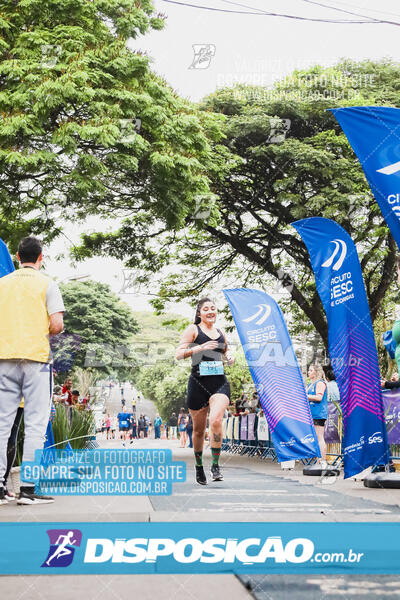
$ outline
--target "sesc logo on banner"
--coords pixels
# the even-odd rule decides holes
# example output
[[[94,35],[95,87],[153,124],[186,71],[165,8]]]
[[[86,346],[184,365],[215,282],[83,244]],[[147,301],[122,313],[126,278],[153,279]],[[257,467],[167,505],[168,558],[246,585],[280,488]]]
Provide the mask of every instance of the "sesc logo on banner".
[[[328,327],[329,354],[339,388],[341,405],[343,416],[343,436],[342,449],[344,456],[345,479],[378,462],[387,462],[388,453],[381,388],[379,382],[380,376],[377,351],[368,302],[356,247],[352,239],[342,227],[331,220],[319,217],[313,217],[298,221],[292,224],[301,236],[307,247],[316,280],[317,289],[327,315]],[[368,442],[369,435],[374,441]]]
[[[332,276],[330,281],[331,291],[330,300],[331,298],[331,306],[333,307],[348,301],[354,299],[354,289],[351,270],[340,275]],[[343,265],[347,255],[347,245],[345,241],[341,239],[334,239],[329,243],[335,245],[332,253],[326,261],[322,263],[321,267],[329,269],[332,268],[332,271],[339,271]]]
[[[258,306],[257,304],[258,311],[253,315],[247,318],[243,319],[243,322],[247,322],[246,323],[254,321],[258,318],[258,320],[254,323],[257,325],[262,325],[267,319],[270,316],[271,312],[271,306],[266,304],[259,304]]]
[[[361,107],[349,107],[329,109],[333,114],[347,137],[351,146],[356,154],[384,218],[399,248],[400,248],[400,175],[399,144],[400,108],[377,106],[363,106]]]
[[[234,319],[247,363],[254,383],[258,392],[261,405],[267,418],[273,444],[277,452],[278,461],[308,458],[320,455],[318,444],[311,441],[315,434],[308,400],[306,396],[302,376],[282,312],[273,297],[260,290],[237,288],[223,290]],[[304,442],[300,441],[308,435],[312,435]]]
[[[388,165],[382,168],[378,169],[377,170],[378,173],[381,173],[385,175],[391,175],[395,174],[400,171],[400,161],[395,161],[397,162]]]
[[[332,266],[332,269],[335,271],[339,270],[341,267],[347,254],[347,245],[343,240],[339,239],[335,239],[330,242],[336,245],[331,255],[321,266],[326,268]],[[333,263],[339,252],[340,250],[340,255],[334,265]]]

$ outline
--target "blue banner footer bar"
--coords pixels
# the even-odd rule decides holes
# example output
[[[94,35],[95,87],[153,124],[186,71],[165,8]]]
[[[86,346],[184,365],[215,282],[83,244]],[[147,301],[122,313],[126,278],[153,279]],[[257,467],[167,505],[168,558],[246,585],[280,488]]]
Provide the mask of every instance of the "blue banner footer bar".
[[[75,574],[238,573],[258,574],[273,573],[332,573],[377,573],[400,574],[400,523],[236,523],[137,523],[133,522],[117,523],[23,523],[0,523],[0,539],[8,541],[0,548],[0,574]]]

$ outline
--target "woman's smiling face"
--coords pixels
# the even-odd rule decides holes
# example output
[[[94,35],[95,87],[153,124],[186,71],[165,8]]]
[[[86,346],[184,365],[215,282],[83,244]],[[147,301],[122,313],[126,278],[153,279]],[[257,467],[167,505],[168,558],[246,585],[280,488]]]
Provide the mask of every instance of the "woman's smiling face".
[[[200,317],[202,321],[209,325],[215,323],[217,315],[217,310],[215,305],[213,302],[209,302],[207,301],[201,306],[200,311]]]

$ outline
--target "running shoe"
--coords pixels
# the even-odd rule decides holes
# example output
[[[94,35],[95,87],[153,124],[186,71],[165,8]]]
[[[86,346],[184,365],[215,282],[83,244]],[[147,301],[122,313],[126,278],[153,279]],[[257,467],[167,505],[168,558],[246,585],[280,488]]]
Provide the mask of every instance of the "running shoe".
[[[8,501],[12,501],[16,499],[16,495],[13,493],[11,491],[10,493],[6,487],[4,490],[6,500]]]
[[[45,504],[54,502],[54,497],[40,495],[35,493],[33,488],[32,492],[21,491],[18,497],[17,504],[22,505],[34,505]]]
[[[211,466],[211,474],[213,481],[221,481],[223,480],[223,476],[220,470],[220,469],[219,465],[215,464]]]
[[[0,505],[3,504],[7,504],[8,502],[5,495],[5,490],[2,486],[0,489]]]
[[[203,485],[207,485],[207,481],[203,466],[196,466],[196,480],[198,484]]]

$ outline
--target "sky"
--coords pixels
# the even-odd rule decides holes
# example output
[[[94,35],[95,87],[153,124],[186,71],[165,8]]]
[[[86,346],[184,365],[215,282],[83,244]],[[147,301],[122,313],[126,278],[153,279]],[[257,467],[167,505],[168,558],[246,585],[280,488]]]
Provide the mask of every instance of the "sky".
[[[218,88],[238,82],[268,86],[297,69],[304,69],[314,64],[331,65],[345,57],[356,60],[390,58],[400,61],[400,26],[381,24],[337,24],[294,20],[263,15],[260,11],[278,12],[318,19],[360,19],[354,16],[334,11],[332,7],[361,13],[370,17],[393,20],[400,24],[400,3],[396,0],[348,0],[321,0],[328,8],[319,6],[309,0],[221,0],[175,0],[227,10],[258,12],[257,15],[232,14],[186,7],[161,0],[155,0],[156,10],[167,15],[165,28],[130,41],[131,48],[144,50],[152,59],[152,69],[164,78],[179,94],[196,102]],[[47,272],[60,281],[72,276],[88,275],[93,279],[107,283],[135,310],[150,310],[148,295],[131,291],[124,293],[124,275],[122,263],[115,259],[95,258],[73,267],[67,258],[56,262],[55,257],[72,243],[77,243],[81,232],[95,229],[106,230],[111,225],[92,218],[79,229],[66,225],[66,237],[58,239],[48,250]],[[181,304],[172,309],[190,318],[193,311],[188,305]]]
[[[377,59],[387,56],[399,59],[399,27],[381,24],[367,25],[316,23],[259,15],[227,14],[175,5],[163,0],[156,0],[156,8],[168,16],[163,32],[155,31],[131,43],[133,47],[147,51],[153,58],[154,70],[161,75],[182,95],[196,101],[220,87],[239,81],[257,85],[268,85],[297,68],[303,69],[313,64],[331,65],[343,57],[360,60],[367,58]],[[302,0],[243,0],[244,4],[222,0],[176,0],[184,2],[229,10],[251,10],[252,8],[313,18],[358,19],[349,15],[306,3]],[[374,0],[320,0],[324,4],[363,13],[376,18],[393,20],[400,23],[400,5],[398,0],[383,0],[378,3]],[[215,53],[207,68],[189,68],[193,62],[195,44],[204,45],[209,44]]]

